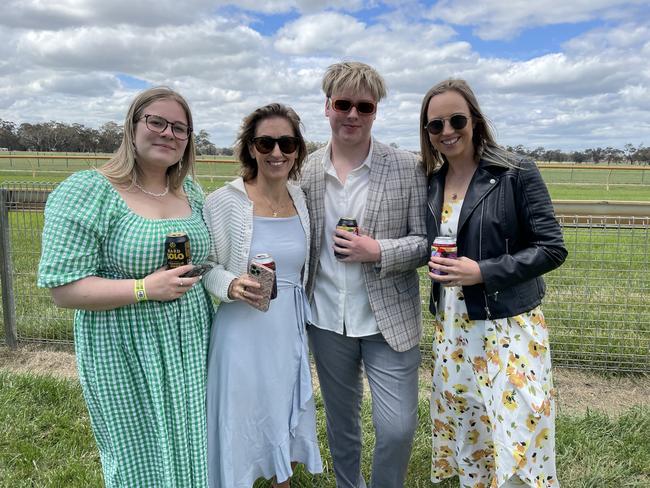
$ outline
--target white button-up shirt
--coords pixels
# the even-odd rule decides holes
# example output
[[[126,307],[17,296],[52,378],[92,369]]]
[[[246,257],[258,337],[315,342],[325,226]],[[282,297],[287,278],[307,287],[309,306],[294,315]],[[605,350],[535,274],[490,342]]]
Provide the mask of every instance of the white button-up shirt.
[[[363,274],[362,263],[343,263],[335,258],[333,248],[333,234],[339,219],[343,217],[355,218],[360,229],[364,226],[363,217],[368,194],[373,146],[372,141],[369,152],[363,163],[348,174],[344,184],[340,181],[331,160],[331,141],[326,148],[322,163],[325,171],[325,211],[323,239],[319,263],[314,263],[318,268],[315,279],[312,306],[312,323],[317,327],[353,337],[360,337],[378,334],[379,330],[369,302],[368,292]]]

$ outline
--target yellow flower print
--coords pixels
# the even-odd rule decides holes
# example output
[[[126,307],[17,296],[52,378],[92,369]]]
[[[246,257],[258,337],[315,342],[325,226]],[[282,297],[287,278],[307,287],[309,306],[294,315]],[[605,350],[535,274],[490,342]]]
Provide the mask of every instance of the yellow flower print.
[[[542,401],[542,403],[538,406],[534,404],[532,406],[534,411],[535,411],[547,417],[550,416],[550,398],[547,398]]]
[[[468,438],[468,443],[473,445],[477,443],[478,442],[479,434],[478,430],[474,429],[474,430],[469,431],[467,438]]]
[[[508,363],[506,370],[506,374],[510,383],[518,388],[522,388],[527,382],[525,371],[528,364],[528,362],[526,358],[510,351]]]
[[[515,442],[514,445],[513,456],[516,462],[518,468],[522,468],[526,465],[527,461],[526,457],[526,453],[528,449],[528,446],[526,442]]]
[[[442,368],[442,372],[441,374],[445,383],[447,382],[449,378],[449,374],[447,366],[443,366]]]
[[[482,482],[476,482],[473,486],[472,488],[487,488],[485,484]]]
[[[451,359],[458,364],[463,362],[465,359],[464,350],[462,349],[458,349],[451,353]]]
[[[546,329],[546,325],[544,316],[541,312],[540,308],[536,306],[536,308],[529,312],[530,316],[530,320],[533,325],[539,325],[543,328]]]
[[[440,478],[445,478],[450,477],[453,473],[453,469],[449,463],[449,462],[444,459],[439,459],[434,462],[432,471],[433,476]]]
[[[531,340],[528,345],[528,350],[531,356],[535,358],[539,357],[541,353],[542,354],[545,353],[547,349],[547,347],[540,343],[533,340]]]
[[[450,457],[454,455],[453,451],[446,445],[444,445],[439,447],[438,452],[438,456],[441,457]]]
[[[532,414],[528,414],[527,420],[526,421],[526,425],[529,430],[529,431],[533,432],[535,429],[541,417],[538,415]]]
[[[473,461],[478,461],[484,458],[492,455],[492,452],[486,449],[483,449],[472,452],[471,457]]]
[[[518,315],[513,317],[513,318],[517,323],[518,325],[523,327],[526,323],[524,318],[520,315]]]
[[[435,401],[436,403],[437,411],[439,414],[443,414],[445,411],[444,407],[440,399],[436,399]]]
[[[455,384],[453,387],[457,394],[462,394],[467,392],[469,390],[468,389],[467,385],[463,384]]]
[[[450,204],[446,203],[444,203],[442,208],[441,215],[441,219],[442,223],[447,223],[452,214],[452,208]]]
[[[483,424],[487,426],[491,426],[491,422],[488,416],[486,415],[481,415],[479,418]]]
[[[472,361],[473,366],[475,372],[487,372],[487,362],[484,357],[480,356],[475,356]]]
[[[549,439],[549,429],[544,427],[536,437],[535,440],[535,447],[537,448],[541,447],[543,443]]]
[[[502,403],[508,410],[513,411],[518,407],[516,400],[516,394],[515,390],[506,390],[502,395]]]
[[[444,439],[451,440],[455,440],[455,429],[449,425],[437,419],[434,419],[433,434],[435,438],[439,436]]]

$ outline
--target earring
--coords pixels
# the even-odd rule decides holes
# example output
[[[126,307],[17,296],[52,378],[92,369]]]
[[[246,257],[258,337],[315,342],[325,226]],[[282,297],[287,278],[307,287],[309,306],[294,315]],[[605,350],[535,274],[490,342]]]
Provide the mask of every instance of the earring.
[[[178,174],[180,177],[181,173],[182,167],[183,166],[182,164],[182,160],[179,160],[177,164],[178,164]]]

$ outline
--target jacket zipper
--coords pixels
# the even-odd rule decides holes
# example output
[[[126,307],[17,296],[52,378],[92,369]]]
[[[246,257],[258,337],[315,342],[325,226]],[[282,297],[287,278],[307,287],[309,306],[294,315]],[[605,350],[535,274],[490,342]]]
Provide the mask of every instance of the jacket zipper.
[[[483,224],[485,204],[484,199],[481,204],[481,214],[479,230],[479,262],[482,258],[482,246]],[[487,294],[484,289],[483,293],[484,297],[486,315],[487,319],[491,319],[491,312],[489,308]]]

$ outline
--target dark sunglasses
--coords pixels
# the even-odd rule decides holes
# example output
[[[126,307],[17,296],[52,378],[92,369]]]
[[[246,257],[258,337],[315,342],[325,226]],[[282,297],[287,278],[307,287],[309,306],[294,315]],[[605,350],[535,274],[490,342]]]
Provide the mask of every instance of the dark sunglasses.
[[[276,144],[277,143],[282,153],[289,154],[294,152],[299,148],[300,140],[298,137],[284,136],[277,138],[273,138],[269,136],[260,136],[252,139],[252,142],[257,151],[263,154],[271,153],[274,149]]]
[[[375,113],[376,109],[376,103],[369,101],[361,101],[354,103],[353,101],[346,99],[331,99],[331,105],[334,110],[338,112],[347,113],[354,107],[360,115],[371,115]]]
[[[456,114],[446,118],[438,118],[430,120],[425,126],[425,128],[429,133],[433,135],[437,135],[443,132],[444,128],[444,124],[447,119],[454,130],[461,130],[466,126],[469,119],[467,116],[460,114]]]

